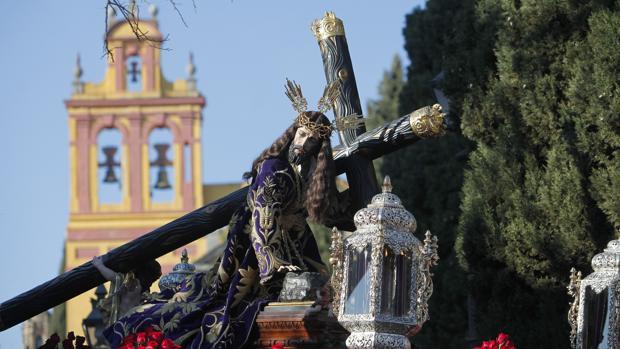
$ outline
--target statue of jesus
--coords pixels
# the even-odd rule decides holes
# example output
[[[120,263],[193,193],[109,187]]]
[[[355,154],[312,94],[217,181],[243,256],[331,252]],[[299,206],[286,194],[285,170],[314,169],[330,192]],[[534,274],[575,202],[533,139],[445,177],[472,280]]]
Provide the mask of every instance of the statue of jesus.
[[[251,181],[246,202],[233,215],[229,224],[226,247],[218,265],[208,274],[198,273],[184,281],[179,291],[165,290],[149,301],[136,307],[106,330],[105,335],[113,349],[119,347],[127,335],[141,331],[150,326],[185,348],[241,348],[248,340],[258,313],[266,303],[277,300],[285,274],[290,271],[327,273],[312,232],[306,222],[306,217],[318,223],[325,223],[336,214],[336,202],[335,171],[330,140],[332,125],[324,113],[333,102],[337,89],[330,85],[319,103],[319,111],[305,111],[306,102],[298,85],[288,81],[287,93],[298,113],[292,125],[253,161],[252,168],[243,176]]]

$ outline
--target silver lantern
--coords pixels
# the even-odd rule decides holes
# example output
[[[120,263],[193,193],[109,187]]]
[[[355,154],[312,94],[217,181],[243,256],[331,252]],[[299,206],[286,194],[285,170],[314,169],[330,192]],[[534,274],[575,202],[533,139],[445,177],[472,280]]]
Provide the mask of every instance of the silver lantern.
[[[592,260],[593,273],[581,280],[581,273],[572,268],[571,272],[570,283],[568,287],[569,294],[573,297],[568,316],[571,327],[571,347],[582,349],[589,348],[604,349],[620,349],[620,240],[611,240],[604,251],[594,256]]]
[[[333,310],[342,326],[351,333],[346,342],[347,348],[411,348],[407,335],[415,334],[428,318],[428,307],[427,302],[433,291],[430,267],[437,264],[437,239],[427,232],[423,245],[413,234],[416,228],[416,222],[414,216],[404,208],[399,198],[391,192],[392,188],[389,177],[385,176],[383,192],[374,196],[370,204],[356,213],[354,219],[357,230],[343,241],[341,233],[334,229],[330,259],[334,272],[331,283],[335,293]]]

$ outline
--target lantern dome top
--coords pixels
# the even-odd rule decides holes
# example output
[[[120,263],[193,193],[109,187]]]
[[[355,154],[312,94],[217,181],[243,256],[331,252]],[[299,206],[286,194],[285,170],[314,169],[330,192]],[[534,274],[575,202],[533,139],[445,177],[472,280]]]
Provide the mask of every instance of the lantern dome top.
[[[405,209],[399,197],[392,193],[392,184],[389,176],[385,176],[382,188],[382,193],[377,194],[372,198],[371,202],[367,207],[360,210],[354,215],[354,221],[357,229],[362,229],[369,226],[380,226],[393,229],[414,232],[416,228],[416,221],[413,215]]]
[[[601,253],[594,256],[592,260],[592,266],[595,271],[611,271],[618,272],[620,269],[620,240],[616,239],[609,242],[606,249]]]
[[[181,263],[176,264],[173,268],[172,272],[168,274],[161,277],[159,283],[160,289],[171,289],[176,290],[181,284],[186,277],[192,275],[195,271],[195,266],[189,263],[189,259],[187,249],[183,249],[181,259]]]

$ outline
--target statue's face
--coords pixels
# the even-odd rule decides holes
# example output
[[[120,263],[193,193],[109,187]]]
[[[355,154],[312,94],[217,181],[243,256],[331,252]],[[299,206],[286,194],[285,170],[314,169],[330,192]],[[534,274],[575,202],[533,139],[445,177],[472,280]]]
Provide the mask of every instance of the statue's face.
[[[317,154],[321,143],[320,139],[308,129],[305,127],[299,127],[291,144],[289,150],[288,158],[290,163],[297,165],[301,164],[311,156]]]

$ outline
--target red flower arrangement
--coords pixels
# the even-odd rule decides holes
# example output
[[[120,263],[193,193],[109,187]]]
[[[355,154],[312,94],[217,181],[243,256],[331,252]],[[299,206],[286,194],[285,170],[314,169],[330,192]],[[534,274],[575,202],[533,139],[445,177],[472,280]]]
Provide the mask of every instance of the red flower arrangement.
[[[479,346],[472,348],[475,349],[516,349],[516,346],[509,339],[509,335],[504,333],[499,333],[497,338],[489,341],[485,341]]]
[[[169,338],[165,338],[163,332],[154,330],[150,325],[144,332],[133,333],[126,336],[118,349],[181,349],[181,346],[176,344]]]
[[[271,349],[283,349],[284,347],[283,343],[277,343],[273,345],[272,345]]]

